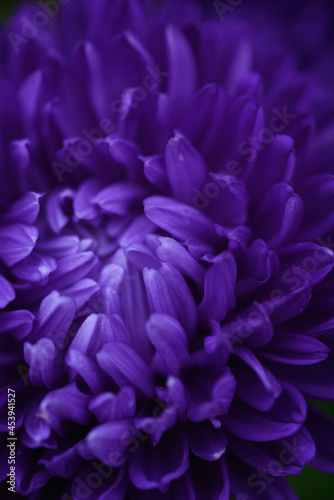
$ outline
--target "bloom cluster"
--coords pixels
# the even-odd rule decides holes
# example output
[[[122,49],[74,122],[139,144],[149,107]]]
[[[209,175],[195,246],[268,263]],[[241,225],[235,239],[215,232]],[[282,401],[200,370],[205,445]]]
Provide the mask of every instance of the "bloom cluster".
[[[10,472],[15,494],[35,500],[230,500],[293,500],[297,497],[283,477],[300,473],[306,464],[334,473],[334,422],[311,402],[316,399],[334,399],[334,257],[332,240],[334,221],[333,77],[329,66],[334,48],[330,24],[334,12],[323,2],[281,2],[237,1],[202,3],[198,0],[53,0],[22,5],[1,33],[0,162],[0,265],[1,429],[2,487]],[[15,461],[7,471],[8,389],[15,394]]]

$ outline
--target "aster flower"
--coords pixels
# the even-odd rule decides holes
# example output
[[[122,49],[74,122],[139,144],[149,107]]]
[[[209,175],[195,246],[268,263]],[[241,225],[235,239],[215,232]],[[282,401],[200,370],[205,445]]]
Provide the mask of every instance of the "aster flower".
[[[195,1],[57,1],[41,5],[22,5],[1,34],[1,82],[0,321],[2,408],[2,482],[8,494],[7,402],[8,388],[16,393],[15,492],[32,499],[201,500],[290,499],[297,497],[283,477],[299,473],[307,463],[321,470],[334,473],[334,425],[311,401],[334,399],[333,314],[333,162],[332,79],[327,65],[334,49],[328,26],[331,10],[318,10],[313,38],[327,40],[320,57],[307,29],[316,3],[290,2],[283,10],[273,1],[265,9],[260,2],[203,5]],[[294,26],[298,44],[290,38]]]

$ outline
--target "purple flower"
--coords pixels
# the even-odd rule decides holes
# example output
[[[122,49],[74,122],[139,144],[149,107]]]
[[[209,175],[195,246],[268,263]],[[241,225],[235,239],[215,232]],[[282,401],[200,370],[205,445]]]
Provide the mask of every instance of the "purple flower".
[[[334,260],[332,234],[334,227],[333,77],[330,62],[333,56],[333,40],[330,30],[334,10],[316,2],[218,2],[121,0],[51,0],[21,7],[1,33],[0,164],[0,336],[2,373],[1,451],[3,488],[32,499],[205,500],[296,499],[284,476],[298,474],[307,463],[323,471],[334,473],[334,421],[318,410],[311,401],[334,399]],[[9,467],[8,431],[15,454],[14,470]]]

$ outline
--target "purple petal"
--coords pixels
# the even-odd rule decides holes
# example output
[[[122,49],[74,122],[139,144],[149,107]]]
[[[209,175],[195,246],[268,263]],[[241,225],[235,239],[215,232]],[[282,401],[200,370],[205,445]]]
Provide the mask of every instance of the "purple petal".
[[[82,279],[90,275],[94,275],[98,269],[99,265],[99,261],[93,252],[83,252],[59,259],[56,271],[53,274],[48,283],[55,288],[64,288],[72,285]]]
[[[98,284],[93,279],[86,278],[79,281],[73,285],[68,288],[63,289],[62,292],[63,295],[70,297],[74,300],[77,311],[79,309],[101,289]]]
[[[116,394],[109,392],[99,394],[90,400],[89,405],[89,409],[96,416],[99,423],[110,421],[119,421],[129,419],[134,417],[136,409],[136,401],[135,392],[132,387],[124,387]]]
[[[166,41],[168,54],[169,64],[168,89],[169,94],[175,99],[182,102],[182,100],[192,94],[195,89],[196,81],[196,67],[193,55],[186,39],[176,26],[169,25],[166,30]]]
[[[68,236],[60,236],[53,238],[47,240],[42,242],[39,241],[36,248],[40,253],[44,254],[49,255],[56,259],[61,259],[71,254],[77,253],[79,246],[79,238],[74,235]]]
[[[186,435],[189,447],[193,454],[206,461],[212,461],[219,460],[226,450],[227,442],[225,437],[220,429],[215,429],[210,422],[203,422],[194,424],[189,421],[186,425]]]
[[[171,198],[160,196],[153,196],[145,199],[144,204],[146,216],[159,227],[168,232],[176,238],[183,241],[189,238],[197,238],[208,243],[213,243],[217,238],[213,224],[210,219],[205,216],[202,212],[192,207],[176,201]]]
[[[161,357],[167,365],[170,373],[177,376],[182,369],[190,362],[190,356],[188,352],[188,343],[186,334],[179,322],[174,318],[166,314],[160,314],[156,313],[152,314],[147,324],[147,332],[150,340]]]
[[[300,392],[292,386],[288,386],[284,383],[284,390],[282,394],[276,401],[272,409],[266,412],[259,411],[238,400],[234,400],[227,415],[221,417],[222,424],[228,431],[245,440],[263,442],[275,440],[289,436],[298,431],[305,419],[306,413],[306,404],[304,399]]]
[[[68,350],[65,358],[65,362],[68,367],[72,370],[72,374],[79,375],[84,380],[91,391],[94,394],[100,393],[103,387],[104,379],[102,371],[95,361],[91,359],[83,353],[75,349],[72,348]],[[75,378],[70,375],[70,379],[72,380]]]
[[[26,282],[30,282],[34,283],[39,282],[43,282],[45,283],[50,273],[52,273],[57,268],[57,264],[55,259],[51,257],[41,255],[36,252],[33,252],[27,257],[22,261],[17,264],[13,267],[13,274],[18,278]]]
[[[260,351],[260,355],[267,359],[272,360],[286,364],[299,365],[309,365],[317,363],[326,359],[330,350],[328,347],[318,340],[308,336],[294,333],[285,333],[277,333],[268,345]]]
[[[9,210],[2,219],[8,222],[18,222],[29,225],[33,224],[36,220],[38,216],[40,207],[39,200],[42,195],[34,192],[29,192],[11,206]]]
[[[268,242],[268,247],[273,248],[278,247],[293,237],[300,224],[303,213],[303,202],[301,197],[293,191],[292,187],[285,184],[276,184],[267,192],[257,211],[252,225],[257,229],[257,235],[261,238]]]
[[[299,268],[303,269],[308,272],[311,278],[312,285],[316,285],[326,277],[334,267],[334,254],[329,248],[312,243],[298,243],[285,248],[280,252],[281,264],[282,269],[287,268],[284,274],[285,280],[291,283],[298,278],[298,274]]]
[[[182,275],[190,277],[196,283],[200,286],[203,284],[205,270],[190,254],[181,244],[172,238],[158,236],[156,241],[160,244],[156,247],[156,252],[160,260],[169,264],[179,271]]]
[[[29,311],[25,310],[15,310],[17,311],[3,312],[0,313],[0,330],[1,340],[8,338],[10,338],[12,343],[14,339],[20,342],[26,338],[32,330],[33,324],[35,318],[33,314]]]
[[[120,388],[124,386],[130,385],[134,386],[137,392],[144,395],[149,398],[153,397],[155,393],[153,382],[153,378],[151,370],[139,355],[135,352],[131,346],[124,342],[114,341],[104,345],[102,349],[97,355],[97,359],[100,366],[115,382]]]
[[[260,411],[267,411],[272,408],[276,400],[282,392],[282,388],[276,379],[267,368],[264,367],[253,353],[245,347],[237,346],[234,351],[236,356],[231,361],[230,365],[237,381],[237,386],[236,393],[242,400]]]
[[[237,344],[244,344],[252,348],[260,347],[268,344],[273,337],[274,333],[274,328],[271,322],[268,314],[264,306],[260,303],[254,302],[252,305],[239,315],[237,319],[223,325],[222,330],[223,334],[227,334],[230,339],[232,347]]]
[[[61,191],[52,193],[47,201],[46,210],[47,219],[49,224],[51,228],[55,234],[59,234],[68,223],[70,218],[66,213],[66,204],[72,203],[74,195],[74,191],[70,189],[66,188]]]
[[[227,313],[235,306],[235,297],[234,290],[236,282],[236,278],[237,270],[235,261],[232,253],[228,252],[224,252],[215,258],[214,262],[205,274],[204,289],[204,296],[199,309],[201,317],[206,323],[210,320],[221,321],[225,318]]]
[[[113,467],[119,467],[124,465],[128,454],[127,450],[132,441],[132,432],[130,422],[129,420],[122,420],[124,421],[109,422],[96,426],[89,432],[83,442],[80,443],[79,448],[80,454],[87,459],[97,458],[103,462]]]
[[[188,335],[192,335],[196,329],[197,321],[197,311],[194,299],[182,275],[175,269],[167,264],[163,264],[159,270],[151,269],[144,269],[144,279],[150,306],[152,312],[165,313],[177,319],[186,331]]]
[[[112,339],[112,333],[109,319],[103,314],[90,314],[85,320],[80,327],[73,340],[68,350],[74,349],[88,356],[92,359],[94,359],[95,355],[100,349],[103,343],[110,342]]]
[[[45,386],[50,389],[51,388],[57,387],[62,379],[62,371],[59,359],[59,346],[56,346],[52,340],[48,338],[43,338],[38,340],[36,344],[33,345],[28,342],[25,342],[24,347],[24,357],[26,362],[29,366],[29,377],[32,384],[36,386]]]
[[[204,192],[207,196],[203,195],[202,201],[206,205],[205,212],[210,215],[211,219],[216,223],[225,226],[238,226],[246,223],[248,219],[248,212],[247,207],[249,200],[247,192],[243,181],[238,180],[236,177],[219,173],[210,173],[212,181],[205,186]],[[202,208],[198,203],[200,196],[194,204],[198,208]]]
[[[187,374],[187,379],[186,386],[189,392],[189,400],[187,406],[187,418],[193,422],[200,422],[207,419],[213,419],[220,415],[226,414],[233,399],[236,387],[236,381],[229,368],[227,367],[219,369],[209,366],[205,366],[200,369],[191,369]]]
[[[89,180],[83,183],[77,191],[74,197],[73,204],[73,209],[74,213],[78,220],[88,220],[95,219],[99,214],[99,209],[94,200],[95,197],[100,190],[102,186],[102,182],[92,179],[94,180]]]
[[[74,301],[70,298],[61,296],[58,292],[55,291],[50,294],[42,301],[37,319],[36,327],[33,331],[29,339],[34,341],[43,337],[57,337],[61,343],[64,339],[66,334],[75,316],[75,306]]]
[[[130,457],[129,472],[130,478],[135,487],[146,490],[157,488],[163,491],[167,491],[170,482],[182,476],[189,466],[189,462],[188,447],[183,437],[175,430],[165,434],[159,444],[155,448],[147,442],[141,445],[137,451]]]
[[[191,204],[195,191],[201,189],[205,182],[207,177],[207,169],[203,159],[186,138],[177,131],[174,137],[168,143],[166,149],[166,168],[169,181],[174,197],[184,203]]]
[[[125,183],[115,183],[101,190],[93,199],[93,202],[99,206],[103,212],[124,216],[141,203],[141,201],[145,196],[145,190],[138,186]]]
[[[87,425],[91,419],[91,415],[88,409],[88,403],[90,399],[90,396],[83,393],[78,389],[75,383],[73,383],[50,392],[44,397],[40,405],[40,416],[59,434],[61,430],[61,422],[64,421],[69,420],[81,425]]]
[[[0,276],[0,309],[4,308],[11,302],[15,299],[15,291],[14,289],[8,280],[1,275]]]
[[[78,469],[81,464],[82,460],[78,452],[78,447],[79,446],[75,445],[62,452],[57,451],[47,452],[39,461],[40,464],[44,465],[51,475],[63,478],[70,478],[76,473]]]
[[[38,230],[36,227],[22,224],[12,224],[10,225],[5,225],[0,227],[0,257],[7,266],[11,267],[21,261],[30,254],[35,246],[38,236]]]
[[[249,178],[247,176],[247,183],[250,195],[254,201],[261,200],[273,184],[282,183],[289,183],[293,174],[295,165],[295,161],[294,142],[292,138],[287,135],[279,135],[272,138],[274,139],[262,149],[259,153],[252,171],[247,171]],[[258,179],[258,182],[252,182],[252,179]]]
[[[159,155],[153,155],[155,156],[144,157],[140,157],[144,163],[144,170],[145,176],[149,182],[155,186],[164,193],[166,190],[166,186],[168,186],[168,178],[166,168],[165,156]]]

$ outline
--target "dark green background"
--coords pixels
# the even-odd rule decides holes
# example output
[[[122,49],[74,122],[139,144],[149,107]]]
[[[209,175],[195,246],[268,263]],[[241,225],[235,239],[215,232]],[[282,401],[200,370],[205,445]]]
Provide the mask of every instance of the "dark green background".
[[[301,475],[290,477],[289,480],[299,495],[300,500],[334,500],[334,474],[326,474],[318,472],[308,467],[306,467]],[[6,20],[14,9],[17,4],[22,3],[22,0],[0,0],[0,21],[3,25]],[[321,403],[319,406],[334,417],[334,403]],[[261,500],[261,495],[259,495],[259,500]],[[110,0],[111,3],[114,0]]]

